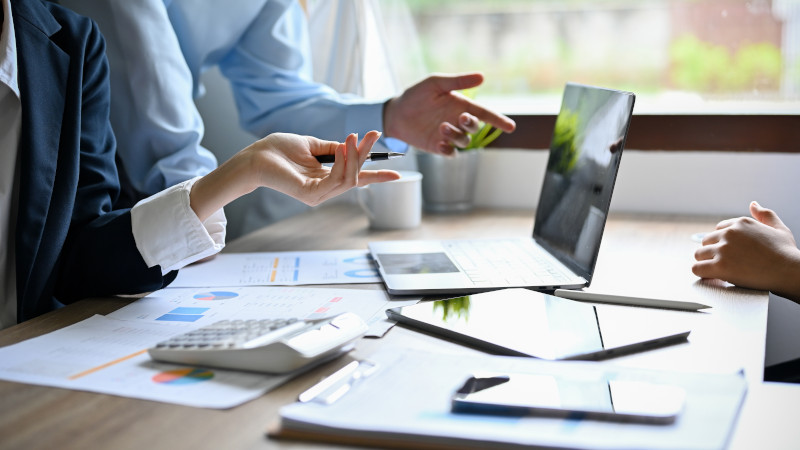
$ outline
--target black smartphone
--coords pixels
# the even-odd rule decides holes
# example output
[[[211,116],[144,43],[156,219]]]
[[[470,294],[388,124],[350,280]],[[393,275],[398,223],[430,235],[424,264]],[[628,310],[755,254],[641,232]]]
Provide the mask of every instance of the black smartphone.
[[[573,377],[545,374],[489,374],[485,375],[475,375],[467,379],[461,388],[452,397],[452,412],[464,413],[522,416],[530,415],[658,424],[672,424],[683,409],[685,400],[685,390],[678,386],[626,379],[613,379],[606,377]]]

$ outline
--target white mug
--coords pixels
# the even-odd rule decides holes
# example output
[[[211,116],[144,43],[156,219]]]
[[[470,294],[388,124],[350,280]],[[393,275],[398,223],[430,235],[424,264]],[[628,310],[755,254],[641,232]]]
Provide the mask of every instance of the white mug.
[[[358,189],[357,195],[359,203],[369,218],[370,229],[401,229],[418,227],[421,221],[422,201],[421,186],[422,174],[415,171],[398,171],[401,175],[400,179],[392,181],[372,184]]]

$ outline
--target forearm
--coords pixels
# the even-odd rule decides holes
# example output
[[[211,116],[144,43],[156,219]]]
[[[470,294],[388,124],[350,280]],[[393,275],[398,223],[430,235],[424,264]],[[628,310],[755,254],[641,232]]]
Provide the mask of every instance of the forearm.
[[[255,190],[258,186],[255,175],[255,159],[252,152],[245,150],[239,152],[212,172],[196,181],[190,193],[190,203],[191,207],[202,223],[212,214],[234,200]]]

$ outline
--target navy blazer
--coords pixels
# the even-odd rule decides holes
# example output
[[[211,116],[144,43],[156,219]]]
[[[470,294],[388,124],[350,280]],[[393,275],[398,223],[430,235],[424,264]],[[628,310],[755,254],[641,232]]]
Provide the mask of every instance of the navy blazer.
[[[115,143],[109,120],[109,71],[105,53],[105,43],[96,25],[91,21],[59,6],[37,0],[11,0],[18,53],[19,83],[22,108],[18,217],[16,225],[16,267],[18,320],[23,321],[81,298],[153,291],[167,285],[177,273],[163,277],[159,267],[148,269],[136,247],[132,233],[130,210],[112,210],[120,189],[115,160]]]

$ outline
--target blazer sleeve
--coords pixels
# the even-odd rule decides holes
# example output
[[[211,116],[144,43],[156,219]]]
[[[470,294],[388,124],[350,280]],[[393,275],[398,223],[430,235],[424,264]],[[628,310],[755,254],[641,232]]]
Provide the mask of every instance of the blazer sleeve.
[[[177,273],[173,272],[163,276],[159,267],[148,268],[137,249],[132,232],[130,210],[113,210],[113,204],[119,194],[119,180],[115,162],[115,142],[109,119],[110,104],[109,73],[104,41],[96,25],[92,22],[85,40],[82,64],[76,71],[76,62],[72,63],[72,73],[81,72],[79,87],[71,85],[80,95],[80,100],[72,103],[79,107],[80,111],[71,111],[67,106],[64,114],[79,113],[79,174],[69,231],[56,267],[58,272],[54,295],[60,302],[67,303],[84,297],[139,293],[157,290],[172,281]]]

